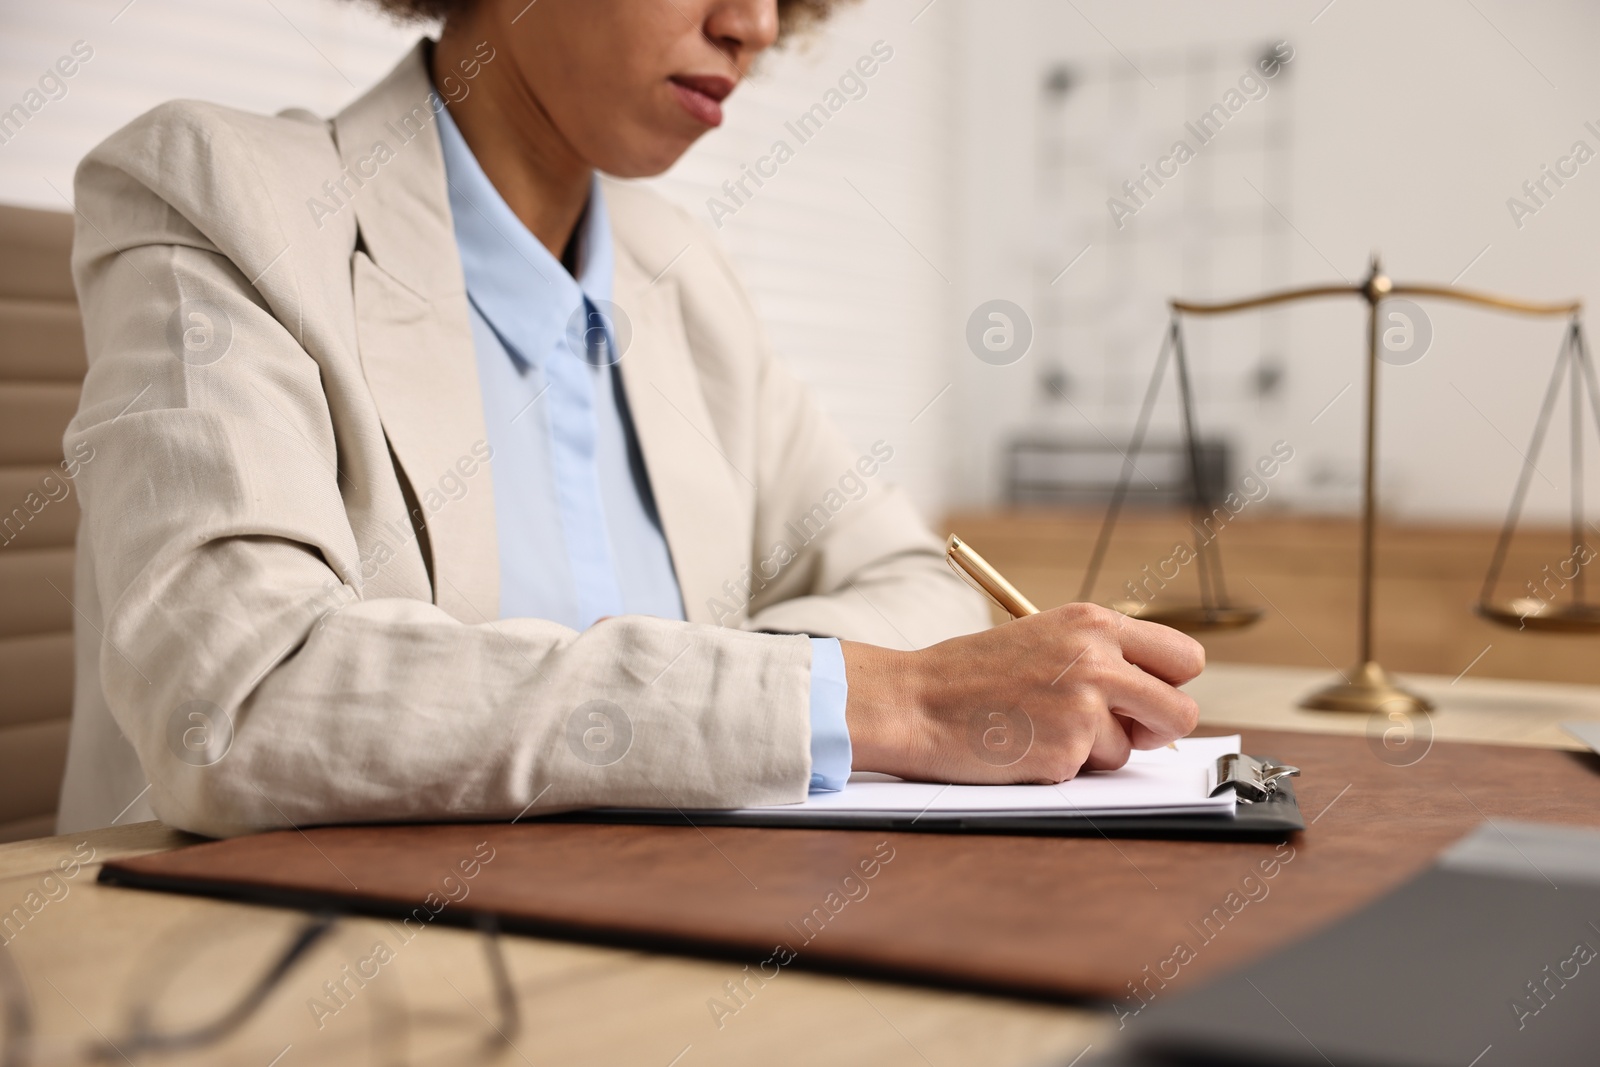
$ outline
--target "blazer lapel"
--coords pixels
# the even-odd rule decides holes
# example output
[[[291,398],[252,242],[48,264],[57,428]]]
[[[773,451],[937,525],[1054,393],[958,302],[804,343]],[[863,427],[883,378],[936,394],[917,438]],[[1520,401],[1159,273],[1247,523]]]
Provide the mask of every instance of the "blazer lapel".
[[[616,243],[615,303],[630,320],[632,339],[618,364],[636,432],[683,598],[687,618],[693,622],[718,623],[714,599],[734,607],[744,604],[744,596],[732,597],[723,585],[742,583],[750,560],[749,515],[755,497],[754,470],[740,470],[724,452],[698,382],[681,317],[675,282],[669,279],[651,280],[620,243]]]
[[[362,243],[351,264],[360,358],[388,440],[413,493],[413,521],[420,519],[426,531],[435,604],[469,624],[498,618],[499,568],[491,471],[485,462],[487,439],[465,290],[450,212],[442,153],[436,128],[435,96],[425,66],[424,41],[381,83],[339,115],[333,125],[346,173],[360,179],[352,199]]]

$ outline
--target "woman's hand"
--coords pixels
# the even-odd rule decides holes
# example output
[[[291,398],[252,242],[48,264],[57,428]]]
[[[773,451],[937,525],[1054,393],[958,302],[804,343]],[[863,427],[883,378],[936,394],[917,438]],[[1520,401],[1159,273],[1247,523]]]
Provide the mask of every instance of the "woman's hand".
[[[1124,765],[1132,748],[1154,749],[1191,732],[1199,715],[1194,700],[1176,688],[1198,675],[1205,665],[1202,645],[1178,631],[1093,605],[1068,605],[914,652],[900,652],[855,642],[843,642],[849,692],[847,714],[855,769],[883,772],[910,779],[979,784],[1054,783],[1071,779],[1082,769],[1114,769]]]

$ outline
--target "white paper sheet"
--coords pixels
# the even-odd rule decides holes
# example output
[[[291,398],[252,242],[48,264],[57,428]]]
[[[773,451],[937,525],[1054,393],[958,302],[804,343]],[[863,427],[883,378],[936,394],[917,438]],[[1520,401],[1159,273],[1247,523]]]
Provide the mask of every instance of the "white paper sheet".
[[[1562,723],[1563,728],[1572,736],[1587,745],[1600,754],[1600,722],[1577,721]]]
[[[1060,785],[972,786],[909,782],[878,774],[854,773],[843,791],[814,794],[799,804],[740,809],[768,817],[787,815],[873,818],[885,815],[1052,817],[1210,813],[1234,813],[1236,800],[1232,789],[1215,798],[1208,795],[1216,783],[1216,761],[1219,756],[1240,751],[1240,735],[1181,739],[1176,750],[1134,751],[1125,767],[1113,772],[1088,772]]]

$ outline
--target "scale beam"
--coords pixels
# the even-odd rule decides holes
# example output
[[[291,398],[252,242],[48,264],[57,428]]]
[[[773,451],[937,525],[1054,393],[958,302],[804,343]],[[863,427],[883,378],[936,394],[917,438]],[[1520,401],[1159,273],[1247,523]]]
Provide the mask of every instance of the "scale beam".
[[[1575,316],[1582,311],[1582,302],[1577,300],[1564,302],[1532,302],[1446,286],[1422,284],[1394,284],[1389,295],[1395,296],[1413,296],[1445,299],[1505,311],[1533,316]]]
[[[1312,286],[1273,291],[1253,297],[1224,302],[1202,302],[1173,299],[1168,303],[1173,312],[1196,315],[1219,315],[1318,298],[1350,295],[1367,297],[1369,287],[1376,282],[1388,286],[1377,293],[1378,297],[1421,297],[1447,299],[1468,304],[1534,316],[1565,316],[1579,314],[1582,309],[1582,301],[1552,302],[1533,302],[1449,286],[1420,283],[1397,284],[1380,275],[1359,284]]]
[[[1328,285],[1281,290],[1239,300],[1219,303],[1186,301],[1173,298],[1168,304],[1175,313],[1201,315],[1227,314],[1264,307],[1322,297],[1357,295],[1362,295],[1363,287],[1354,285]]]

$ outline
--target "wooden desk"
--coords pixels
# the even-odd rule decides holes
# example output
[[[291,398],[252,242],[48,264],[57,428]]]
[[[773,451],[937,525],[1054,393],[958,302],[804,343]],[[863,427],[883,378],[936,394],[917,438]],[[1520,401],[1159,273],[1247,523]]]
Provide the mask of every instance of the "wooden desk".
[[[397,943],[386,922],[352,918],[296,967],[253,1020],[222,1047],[159,1062],[287,1067],[374,1062],[374,1034],[394,1047],[406,1032],[411,1063],[702,1065],[814,1063],[916,1065],[1069,1063],[1090,1044],[1100,1048],[1114,1038],[1106,1018],[1083,1010],[787,971],[719,1029],[706,1004],[739,970],[728,964],[527,938],[504,938],[505,953],[523,1019],[514,1047],[483,1050],[494,1011],[479,938],[468,931],[439,927],[418,934],[337,1014],[317,1020],[307,1003],[383,938]],[[99,860],[175,847],[188,839],[156,822],[0,846],[0,920],[9,952],[26,979],[41,1042],[39,1065],[64,1061],[53,1054],[126,1031],[125,1013],[132,997],[165,979],[157,1021],[169,1028],[206,1020],[237,999],[305,918],[296,912],[100,887],[93,882]],[[1555,724],[1570,719],[1600,719],[1600,687],[1423,677],[1409,680],[1441,703],[1432,728],[1440,739],[1571,745]],[[1367,730],[1364,719],[1297,711],[1298,696],[1326,679],[1326,671],[1217,665],[1193,686],[1206,723],[1349,732]],[[97,862],[50,885],[44,878],[87,843]],[[32,892],[46,902],[19,924],[14,911]]]
[[[1400,684],[1435,701],[1436,711],[1410,725],[1424,742],[1429,730],[1436,739],[1504,744],[1523,744],[1579,750],[1585,747],[1560,728],[1565,721],[1600,721],[1600,686],[1421,674],[1401,674]],[[1305,710],[1297,706],[1305,695],[1339,678],[1335,670],[1214,663],[1185,689],[1199,702],[1203,724],[1366,735],[1381,745],[1385,730],[1409,728],[1405,723],[1359,715]],[[1401,758],[1391,747],[1391,759]]]
[[[1470,666],[1470,676],[1600,683],[1594,657],[1600,642],[1594,635],[1538,635],[1493,625],[1472,613],[1499,529],[1485,526],[1433,526],[1384,522],[1379,525],[1375,587],[1376,658],[1391,671],[1424,671],[1453,677]],[[1198,635],[1215,660],[1347,670],[1355,661],[1358,527],[1352,519],[1278,514],[1263,504],[1224,527],[1215,541],[1225,564],[1228,591],[1236,602],[1266,609],[1265,618],[1249,629]],[[1101,511],[1028,510],[958,513],[947,518],[945,530],[959,533],[1041,608],[1075,600],[1102,520]],[[1118,526],[1093,596],[1100,603],[1127,596],[1126,582],[1145,582],[1141,596],[1158,606],[1195,601],[1198,596],[1196,567],[1186,567],[1163,588],[1148,578],[1162,571],[1187,528],[1184,515],[1129,510]],[[1527,582],[1542,583],[1572,552],[1567,531],[1533,528],[1520,531],[1507,560],[1500,596],[1526,595]],[[1543,588],[1553,599],[1559,591],[1553,581]]]

